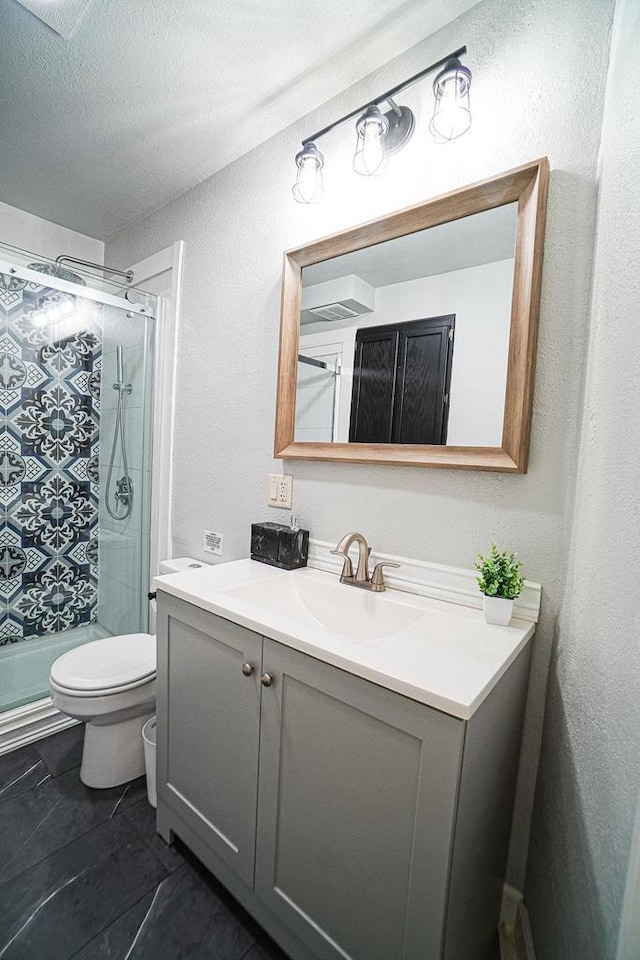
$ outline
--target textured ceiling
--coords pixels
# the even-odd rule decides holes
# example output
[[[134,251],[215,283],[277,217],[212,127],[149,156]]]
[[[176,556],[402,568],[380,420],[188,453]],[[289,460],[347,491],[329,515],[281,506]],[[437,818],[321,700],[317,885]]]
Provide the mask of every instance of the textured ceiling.
[[[475,0],[255,0],[93,0],[68,39],[60,37],[15,0],[2,0],[0,19],[0,87],[3,93],[2,133],[0,139],[0,200],[100,239],[106,239],[210,175],[476,4]]]

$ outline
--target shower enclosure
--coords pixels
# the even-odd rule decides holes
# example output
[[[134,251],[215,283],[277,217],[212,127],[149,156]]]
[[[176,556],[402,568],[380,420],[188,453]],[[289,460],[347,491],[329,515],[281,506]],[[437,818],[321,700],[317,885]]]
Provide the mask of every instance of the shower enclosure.
[[[147,630],[150,522],[151,449],[155,298],[140,291],[58,266],[26,252],[0,244],[0,713],[48,696],[48,672],[55,658],[72,647],[104,636]]]

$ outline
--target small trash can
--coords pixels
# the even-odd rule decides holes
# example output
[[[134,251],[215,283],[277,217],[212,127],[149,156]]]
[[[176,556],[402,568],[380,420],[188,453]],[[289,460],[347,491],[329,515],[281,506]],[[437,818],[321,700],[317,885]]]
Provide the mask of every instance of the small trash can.
[[[144,725],[142,729],[148,800],[152,807],[156,808],[157,804],[156,779],[156,745],[157,741],[156,726],[156,716],[152,716]]]

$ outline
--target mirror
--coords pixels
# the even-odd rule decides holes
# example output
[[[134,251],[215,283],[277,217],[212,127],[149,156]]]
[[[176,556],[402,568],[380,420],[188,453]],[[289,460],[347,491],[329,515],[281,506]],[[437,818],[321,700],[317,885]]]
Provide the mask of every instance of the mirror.
[[[493,179],[285,254],[275,456],[392,463],[519,472],[526,471],[548,165],[545,159]]]

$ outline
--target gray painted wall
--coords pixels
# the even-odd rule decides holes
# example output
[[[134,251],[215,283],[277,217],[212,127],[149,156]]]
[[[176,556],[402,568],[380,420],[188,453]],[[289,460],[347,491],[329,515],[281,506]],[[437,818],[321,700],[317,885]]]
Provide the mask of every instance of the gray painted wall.
[[[640,500],[638,496],[640,433],[638,378],[640,351],[640,208],[636,199],[640,166],[640,7],[636,0],[622,0],[617,5],[600,160],[600,192],[591,325],[569,563],[552,667],[526,889],[538,960],[614,960],[640,783],[640,591],[637,562],[640,533]],[[640,940],[626,942],[621,958],[640,957]],[[631,891],[638,882],[634,874],[640,867],[638,859],[627,878]],[[640,931],[640,900],[635,900],[636,931]]]
[[[577,450],[585,348],[588,333],[598,156],[613,0],[488,0],[304,119],[108,243],[107,262],[128,265],[178,239],[185,239],[185,281],[178,372],[173,533],[176,553],[211,559],[200,551],[204,526],[225,533],[225,561],[248,554],[250,520],[282,516],[266,507],[266,474],[274,468],[272,453],[282,250],[548,154],[552,168],[530,465],[525,477],[376,466],[289,462],[285,470],[294,474],[295,508],[318,539],[336,540],[348,529],[361,529],[377,549],[439,562],[470,566],[476,552],[495,540],[520,552],[526,575],[544,584],[543,610],[536,640],[524,750],[508,879],[522,889],[549,658],[562,594],[568,533],[567,512]],[[426,131],[431,108],[428,84],[413,89],[410,103],[418,107],[418,129],[409,147],[395,158],[384,178],[366,183],[349,172],[354,136],[347,127],[322,142],[327,159],[324,202],[306,209],[292,202],[293,158],[301,137],[465,42],[474,74],[472,130],[451,145],[434,145]]]

